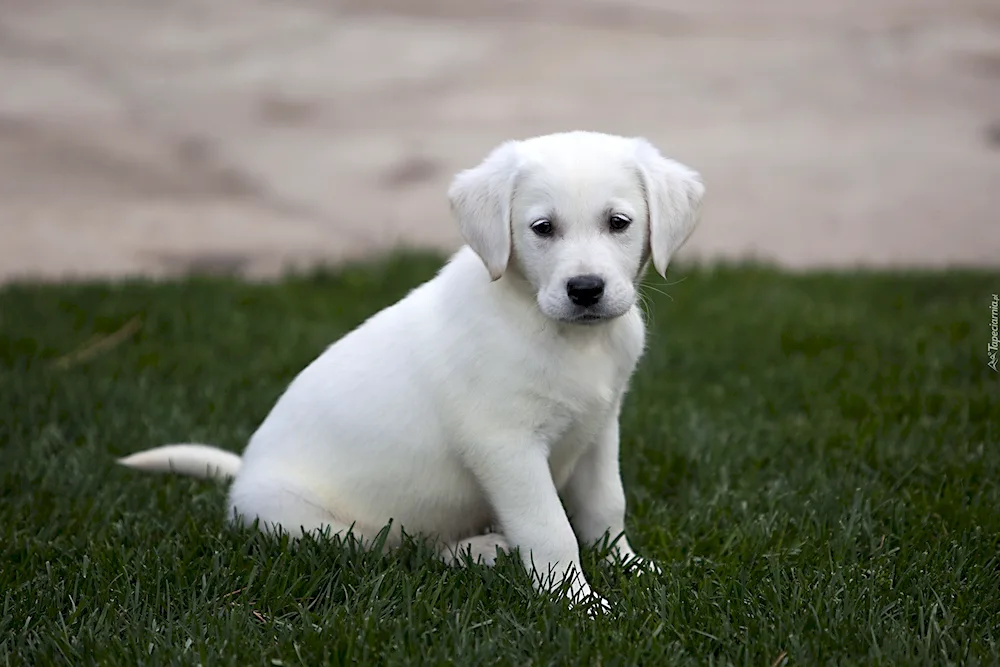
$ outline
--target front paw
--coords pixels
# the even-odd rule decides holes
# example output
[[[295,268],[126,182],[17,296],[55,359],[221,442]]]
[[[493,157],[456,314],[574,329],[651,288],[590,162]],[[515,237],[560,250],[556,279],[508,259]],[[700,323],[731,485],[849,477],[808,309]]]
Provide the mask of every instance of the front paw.
[[[592,618],[611,612],[612,608],[609,602],[604,598],[592,590],[588,584],[580,586],[574,586],[569,595],[570,602],[575,607],[586,610],[589,616]]]
[[[547,589],[556,597],[563,597],[573,608],[585,610],[592,617],[610,612],[612,608],[609,602],[593,590],[578,567],[571,567],[561,577],[556,575],[551,569],[549,576],[536,579],[536,583],[540,583],[543,589]]]
[[[592,619],[604,614],[608,614],[612,611],[612,607],[608,600],[596,594],[593,594],[590,599],[587,609],[588,614]]]

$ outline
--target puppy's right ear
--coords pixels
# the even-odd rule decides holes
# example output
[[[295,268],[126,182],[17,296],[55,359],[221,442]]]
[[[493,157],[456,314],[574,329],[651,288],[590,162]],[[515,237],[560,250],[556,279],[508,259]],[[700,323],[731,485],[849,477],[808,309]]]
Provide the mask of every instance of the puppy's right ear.
[[[463,239],[474,250],[484,263],[494,281],[498,279],[505,273],[511,254],[511,207],[515,185],[520,166],[519,141],[509,141],[494,149],[480,165],[456,174],[447,193],[451,209],[458,222]]]

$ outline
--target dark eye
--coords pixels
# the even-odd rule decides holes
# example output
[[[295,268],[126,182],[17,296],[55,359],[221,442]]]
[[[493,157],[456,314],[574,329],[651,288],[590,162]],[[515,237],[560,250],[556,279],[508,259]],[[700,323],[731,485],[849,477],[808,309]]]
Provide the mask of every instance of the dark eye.
[[[619,214],[615,214],[610,217],[609,224],[611,231],[621,231],[627,228],[631,224],[631,220],[626,216]]]
[[[531,224],[530,229],[540,236],[550,236],[554,230],[552,223],[546,219],[540,219]]]

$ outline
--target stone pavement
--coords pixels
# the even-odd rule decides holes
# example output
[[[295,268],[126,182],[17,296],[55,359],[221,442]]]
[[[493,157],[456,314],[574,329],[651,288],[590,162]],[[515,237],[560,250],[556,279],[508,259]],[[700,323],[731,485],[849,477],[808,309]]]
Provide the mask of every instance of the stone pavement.
[[[646,135],[667,153],[702,171],[708,187],[705,218],[685,254],[707,258],[755,256],[789,266],[1000,264],[1000,1],[980,0],[268,0],[0,0],[0,281],[25,276],[46,279],[134,274],[161,276],[193,270],[236,271],[264,278],[288,267],[360,257],[398,245],[452,249],[459,242],[444,194],[453,171],[472,165],[503,140],[569,128]]]

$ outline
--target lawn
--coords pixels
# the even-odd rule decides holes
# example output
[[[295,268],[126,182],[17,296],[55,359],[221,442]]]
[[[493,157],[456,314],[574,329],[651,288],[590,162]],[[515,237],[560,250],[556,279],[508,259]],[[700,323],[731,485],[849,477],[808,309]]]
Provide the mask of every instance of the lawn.
[[[674,267],[668,285],[651,278],[649,291],[652,335],[622,416],[623,471],[630,504],[628,526],[636,550],[662,563],[663,575],[635,577],[600,562],[595,549],[583,555],[591,581],[615,606],[614,614],[596,619],[533,592],[528,577],[512,558],[491,569],[452,570],[434,561],[426,547],[415,541],[387,556],[362,553],[336,541],[310,540],[294,545],[223,524],[224,487],[196,480],[139,474],[114,465],[114,458],[152,445],[189,438],[239,450],[293,375],[331,342],[435,272],[438,258],[409,255],[261,286],[220,278],[73,286],[11,286],[0,289],[0,597],[0,664],[483,664],[996,665],[1000,660],[1000,376],[987,367],[991,294],[1000,291],[1000,272],[786,274],[763,267]]]

